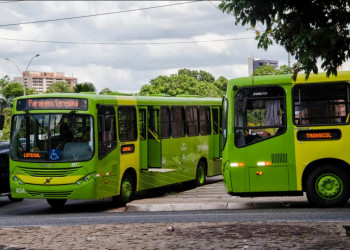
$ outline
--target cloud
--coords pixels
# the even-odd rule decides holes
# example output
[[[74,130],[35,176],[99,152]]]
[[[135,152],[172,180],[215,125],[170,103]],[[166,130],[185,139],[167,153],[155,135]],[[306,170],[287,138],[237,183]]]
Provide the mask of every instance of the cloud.
[[[127,43],[123,45],[103,45],[99,44],[91,45],[37,42],[8,41],[0,39],[0,58],[8,57],[14,60],[23,71],[32,57],[39,52],[40,56],[31,63],[30,70],[37,71],[45,71],[64,72],[68,76],[73,75],[78,78],[78,82],[92,82],[99,91],[107,87],[113,90],[123,92],[137,92],[143,84],[147,84],[159,75],[168,75],[172,73],[177,73],[178,69],[185,68],[208,71],[216,77],[223,76],[229,79],[248,75],[247,62],[249,56],[267,59],[279,60],[280,65],[287,64],[287,54],[281,46],[274,45],[267,51],[257,49],[257,43],[254,39],[223,41],[219,42],[174,44],[174,42],[186,42],[234,39],[254,36],[253,32],[244,27],[236,26],[233,16],[225,14],[213,6],[216,2],[203,1],[186,4],[94,17],[24,25],[0,27],[0,38],[22,39],[48,41],[99,43],[103,42],[114,43]],[[19,1],[1,6],[0,24],[24,22],[129,10],[179,3],[174,1],[29,1]],[[7,61],[0,63],[0,74],[7,74],[13,77],[18,75],[17,69]],[[150,43],[137,45],[134,43]]]

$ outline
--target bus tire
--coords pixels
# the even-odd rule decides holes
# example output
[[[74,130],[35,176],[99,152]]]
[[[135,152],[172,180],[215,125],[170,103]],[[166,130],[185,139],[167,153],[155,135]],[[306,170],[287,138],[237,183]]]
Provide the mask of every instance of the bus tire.
[[[13,202],[19,202],[23,201],[23,198],[13,198],[11,194],[9,194],[8,197],[9,200]]]
[[[134,182],[135,182],[131,174],[129,173],[125,173],[122,179],[120,186],[120,194],[117,198],[116,200],[119,205],[124,206],[129,202],[131,202],[133,199],[135,195],[135,186]]]
[[[206,165],[203,161],[199,161],[196,172],[196,186],[203,186],[206,182]]]
[[[52,208],[57,209],[62,209],[67,201],[66,199],[47,199],[47,202]]]
[[[349,176],[348,172],[344,169],[333,165],[324,165],[317,168],[311,172],[307,179],[306,186],[306,192],[309,203],[317,207],[341,207],[345,206],[349,199],[350,195],[350,189]]]

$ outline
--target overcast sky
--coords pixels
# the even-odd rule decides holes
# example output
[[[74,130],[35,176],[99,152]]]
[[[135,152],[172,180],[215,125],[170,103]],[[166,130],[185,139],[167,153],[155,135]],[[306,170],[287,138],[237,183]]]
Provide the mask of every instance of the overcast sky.
[[[176,74],[178,69],[204,70],[213,74],[216,78],[223,76],[229,79],[248,75],[248,56],[264,59],[278,60],[280,66],[287,63],[288,57],[286,51],[278,45],[273,46],[267,51],[257,48],[257,43],[254,38],[254,32],[235,23],[234,17],[223,13],[215,7],[220,1],[208,1],[187,3],[186,1],[88,1],[29,1],[10,2],[0,1],[0,78],[7,74],[12,78],[19,75],[17,68],[3,58],[10,58],[15,61],[21,71],[25,70],[30,59],[37,54],[41,56],[34,59],[29,67],[30,71],[64,72],[66,76],[78,77],[78,83],[92,82],[99,91],[105,88],[121,92],[138,92],[143,85],[160,75]],[[7,24],[14,24],[107,13],[118,12],[119,13],[59,21],[14,25]],[[173,5],[165,7],[156,6]]]

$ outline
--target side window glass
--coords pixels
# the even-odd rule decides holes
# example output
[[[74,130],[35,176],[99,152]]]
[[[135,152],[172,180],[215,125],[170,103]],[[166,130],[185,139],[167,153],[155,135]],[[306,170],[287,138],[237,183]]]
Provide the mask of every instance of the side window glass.
[[[161,110],[161,137],[164,138],[169,138],[171,134],[170,131],[170,112],[168,107],[162,107]]]
[[[151,139],[158,139],[159,137],[159,109],[155,109],[151,107],[148,110],[148,138]]]
[[[349,112],[348,108],[349,102],[349,95],[348,97],[349,90],[347,84],[341,83],[333,84],[328,84],[298,85],[293,88],[294,120],[295,125],[299,126],[308,125],[306,126],[316,125],[343,124],[349,122]]]
[[[218,109],[214,108],[212,109],[213,119],[213,133],[215,134],[219,134],[220,121],[219,120],[219,114]]]
[[[119,140],[123,142],[124,141],[133,141],[137,140],[137,128],[136,111],[135,107],[119,107],[118,110],[118,120],[119,136]]]
[[[116,126],[115,111],[113,106],[99,106],[98,109],[98,155],[99,159],[101,159],[115,148],[117,144],[116,135]]]
[[[285,114],[285,92],[281,87],[275,86],[277,87],[263,87],[245,88],[239,91],[235,98],[235,143],[237,147],[241,147],[267,139],[278,135],[284,133],[286,129]]]
[[[188,136],[197,136],[199,133],[198,120],[198,108],[196,107],[187,107],[186,110],[186,114],[187,132]]]
[[[211,125],[210,108],[208,107],[202,107],[199,109],[200,117],[200,131],[201,135],[207,135],[211,134]]]
[[[171,126],[172,136],[175,137],[184,137],[185,135],[185,115],[184,108],[182,107],[173,107],[171,110]]]

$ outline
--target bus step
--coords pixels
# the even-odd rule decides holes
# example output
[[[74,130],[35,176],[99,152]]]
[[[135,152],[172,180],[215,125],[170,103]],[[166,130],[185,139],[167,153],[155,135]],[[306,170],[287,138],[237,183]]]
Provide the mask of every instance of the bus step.
[[[164,173],[176,171],[175,169],[169,169],[155,168],[150,168],[147,170],[145,171],[152,172],[157,172]]]

